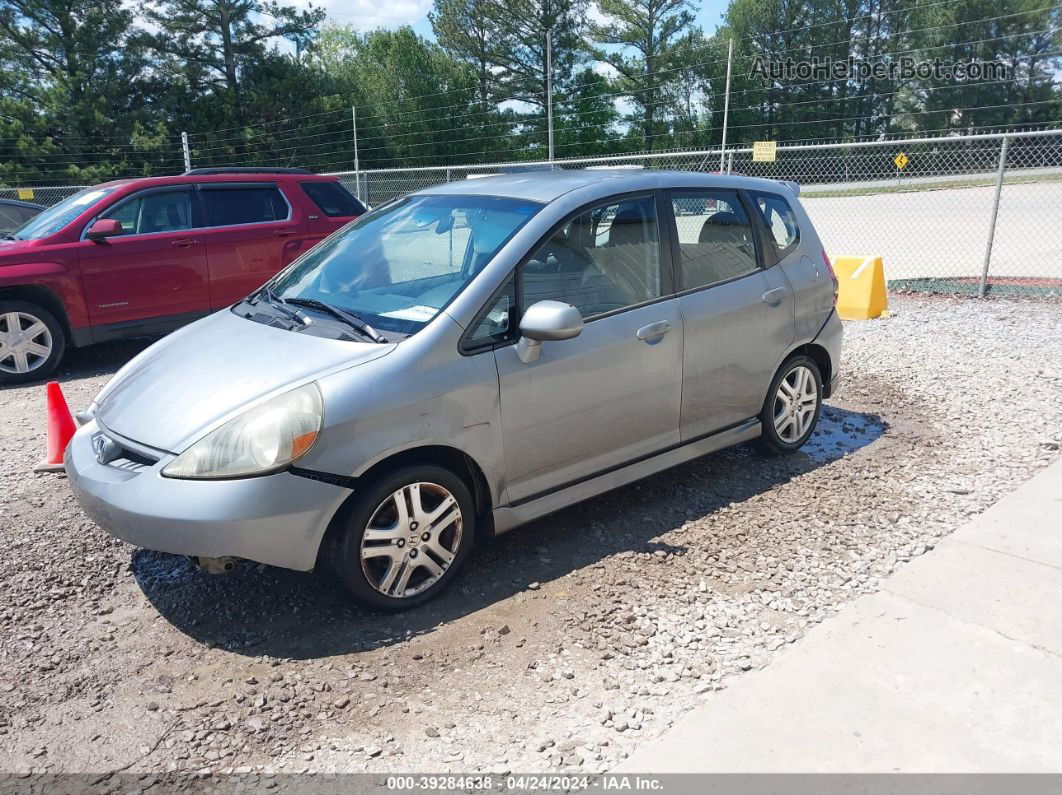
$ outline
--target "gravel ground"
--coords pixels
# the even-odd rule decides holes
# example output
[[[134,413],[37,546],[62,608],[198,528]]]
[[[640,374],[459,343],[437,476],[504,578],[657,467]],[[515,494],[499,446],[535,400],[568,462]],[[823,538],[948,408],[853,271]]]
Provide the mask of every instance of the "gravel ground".
[[[51,772],[195,772],[204,777],[229,771],[602,771],[737,674],[766,665],[804,632],[934,543],[1059,456],[1062,429],[1062,304],[894,296],[890,319],[848,324],[842,388],[826,410],[819,432],[803,453],[780,459],[759,458],[746,446],[723,451],[545,519],[481,548],[450,593],[425,608],[396,617],[370,615],[350,606],[342,594],[310,576],[246,563],[229,577],[208,577],[179,557],[134,549],[109,538],[79,513],[62,476],[30,474],[43,449],[41,386],[0,391],[0,536],[7,552],[0,562],[0,756],[3,770]],[[131,342],[75,352],[62,376],[70,403],[84,406],[117,367],[145,343]]]

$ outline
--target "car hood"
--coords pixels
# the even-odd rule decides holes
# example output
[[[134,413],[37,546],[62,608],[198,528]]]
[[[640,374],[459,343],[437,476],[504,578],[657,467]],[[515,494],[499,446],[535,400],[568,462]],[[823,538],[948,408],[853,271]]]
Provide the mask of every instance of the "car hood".
[[[316,378],[379,358],[395,349],[395,344],[372,344],[328,339],[279,329],[241,318],[226,309],[183,328],[145,350],[123,368],[97,397],[96,416],[104,427],[131,440],[163,451],[180,452],[210,430],[259,400],[288,391]]]
[[[14,258],[26,253],[32,248],[31,243],[34,241],[0,239],[0,265],[14,264],[16,260]]]

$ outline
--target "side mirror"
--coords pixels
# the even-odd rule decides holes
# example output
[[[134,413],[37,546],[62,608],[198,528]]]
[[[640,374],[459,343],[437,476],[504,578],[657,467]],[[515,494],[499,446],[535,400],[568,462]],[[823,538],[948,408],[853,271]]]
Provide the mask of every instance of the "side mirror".
[[[530,363],[538,360],[541,350],[541,342],[571,339],[579,335],[583,329],[583,321],[580,313],[575,307],[558,301],[544,300],[531,305],[524,313],[520,325],[521,336],[517,345],[517,354],[524,363]]]
[[[86,238],[95,241],[103,240],[105,238],[122,234],[124,230],[120,222],[115,219],[97,219],[86,232]]]

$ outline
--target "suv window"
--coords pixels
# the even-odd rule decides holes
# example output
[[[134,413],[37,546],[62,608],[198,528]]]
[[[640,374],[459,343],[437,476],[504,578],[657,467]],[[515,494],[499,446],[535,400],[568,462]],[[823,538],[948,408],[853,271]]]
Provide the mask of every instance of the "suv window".
[[[672,197],[680,256],[679,268],[682,290],[702,287],[728,280],[756,270],[758,266],[751,225],[737,194],[732,191],[714,190],[676,193]]]
[[[122,226],[122,235],[145,234],[192,229],[192,204],[190,191],[186,189],[173,190],[149,191],[137,194],[121,202],[102,214],[100,218],[117,220]]]
[[[38,208],[28,206],[9,204],[0,202],[0,235],[9,234],[25,224],[35,216],[42,211]]]
[[[651,197],[640,197],[599,206],[572,219],[546,241],[521,268],[521,310],[540,300],[558,300],[578,307],[584,319],[661,297],[661,283],[658,223],[655,200]]]
[[[305,194],[309,197],[321,212],[330,217],[359,216],[365,212],[365,207],[342,184],[335,182],[302,182],[300,185]]]
[[[200,191],[205,203],[209,226],[225,226],[288,220],[289,208],[278,188],[272,185],[251,186],[247,185],[231,186],[221,184],[200,185]]]
[[[786,199],[779,195],[758,193],[753,195],[757,209],[760,211],[780,253],[785,251],[799,240],[799,230],[795,215]]]

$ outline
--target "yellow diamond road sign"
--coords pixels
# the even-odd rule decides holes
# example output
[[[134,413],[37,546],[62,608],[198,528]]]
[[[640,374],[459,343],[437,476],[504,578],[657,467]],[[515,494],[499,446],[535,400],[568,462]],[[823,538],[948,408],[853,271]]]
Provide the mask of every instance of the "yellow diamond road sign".
[[[905,153],[901,152],[894,157],[894,162],[898,170],[902,170],[909,163],[909,159]]]

